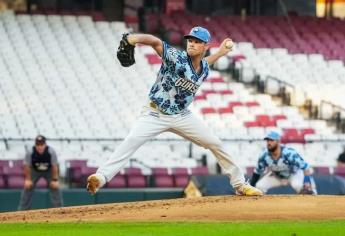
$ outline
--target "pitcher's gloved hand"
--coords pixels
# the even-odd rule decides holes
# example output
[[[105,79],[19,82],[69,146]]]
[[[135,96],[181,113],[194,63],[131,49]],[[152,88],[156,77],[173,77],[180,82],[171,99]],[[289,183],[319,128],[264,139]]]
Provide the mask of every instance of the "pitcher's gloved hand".
[[[128,67],[134,64],[135,62],[134,52],[135,46],[129,43],[127,38],[129,34],[127,33],[128,34],[123,34],[120,44],[117,51],[117,57],[123,67]]]

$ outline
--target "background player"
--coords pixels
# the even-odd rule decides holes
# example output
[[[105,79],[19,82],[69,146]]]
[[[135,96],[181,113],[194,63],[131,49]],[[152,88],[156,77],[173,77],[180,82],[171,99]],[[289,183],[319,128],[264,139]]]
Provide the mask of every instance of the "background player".
[[[35,144],[32,149],[27,152],[25,157],[24,174],[25,178],[24,185],[24,189],[22,193],[18,209],[21,210],[28,210],[31,206],[32,198],[36,185],[40,178],[44,178],[47,182],[50,189],[50,195],[53,207],[62,207],[62,199],[61,194],[59,188],[59,171],[57,157],[55,150],[51,147],[46,144],[46,139],[43,135],[38,135],[35,140]]]
[[[89,192],[94,193],[108,181],[110,181],[126,164],[129,158],[142,144],[163,132],[169,131],[179,135],[205,148],[210,149],[217,159],[224,172],[230,177],[230,182],[238,195],[262,195],[261,191],[251,186],[245,182],[244,176],[240,169],[225,150],[223,145],[219,138],[214,135],[209,128],[192,114],[188,109],[198,89],[208,76],[209,70],[209,66],[232,50],[232,41],[228,38],[223,41],[217,53],[204,58],[204,54],[208,50],[211,37],[207,29],[200,27],[194,27],[190,32],[190,34],[185,36],[187,40],[187,47],[186,51],[180,51],[164,42],[154,36],[146,34],[136,34],[124,36],[120,45],[135,45],[138,43],[151,46],[163,60],[162,64],[156,80],[151,89],[149,95],[149,100],[143,108],[141,115],[128,135],[113,154],[109,158],[106,163],[99,168],[96,173],[88,177],[88,181],[87,188]]]
[[[264,139],[267,143],[267,148],[260,157],[258,161],[258,164],[254,172],[250,183],[265,193],[271,188],[290,184],[297,193],[312,194],[317,194],[315,183],[311,175],[312,171],[308,163],[304,161],[302,157],[292,148],[280,144],[280,135],[276,132],[272,131],[268,133]],[[267,173],[259,180],[260,176],[264,173],[267,167]]]

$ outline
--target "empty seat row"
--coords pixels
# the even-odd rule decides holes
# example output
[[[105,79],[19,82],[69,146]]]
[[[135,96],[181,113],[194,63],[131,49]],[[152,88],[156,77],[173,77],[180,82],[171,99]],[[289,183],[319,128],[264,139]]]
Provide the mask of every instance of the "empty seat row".
[[[208,168],[200,166],[189,169],[185,168],[176,168],[170,169],[163,167],[157,167],[150,169],[151,173],[149,175],[145,175],[140,168],[130,167],[131,168],[126,168],[115,176],[114,178],[107,183],[106,187],[118,188],[131,187],[185,187],[187,184],[191,175],[209,175]],[[87,177],[92,174],[96,172],[97,168],[87,166],[87,160],[71,160],[69,163],[67,179],[69,186],[74,187],[85,187]]]

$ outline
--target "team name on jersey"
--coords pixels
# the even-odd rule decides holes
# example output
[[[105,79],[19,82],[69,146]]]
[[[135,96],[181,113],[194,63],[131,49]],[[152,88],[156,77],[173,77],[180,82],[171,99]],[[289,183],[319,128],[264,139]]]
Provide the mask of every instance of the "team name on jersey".
[[[196,92],[199,87],[199,85],[195,84],[192,82],[183,78],[178,78],[180,79],[176,80],[175,85],[177,87],[181,87],[189,91],[194,94],[195,92],[196,94]]]

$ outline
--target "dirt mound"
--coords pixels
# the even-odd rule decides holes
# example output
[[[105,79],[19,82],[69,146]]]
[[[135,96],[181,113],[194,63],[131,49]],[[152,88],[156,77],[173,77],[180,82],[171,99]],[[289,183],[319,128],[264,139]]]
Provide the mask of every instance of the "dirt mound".
[[[345,197],[341,196],[303,196],[299,195],[289,196],[271,196],[255,197],[223,196],[186,199],[163,200],[127,203],[120,203],[84,206],[38,210],[4,213],[0,214],[0,223],[15,222],[75,222],[98,221],[102,222],[111,221],[241,221],[248,220],[252,221],[263,220],[324,220],[345,219]]]

